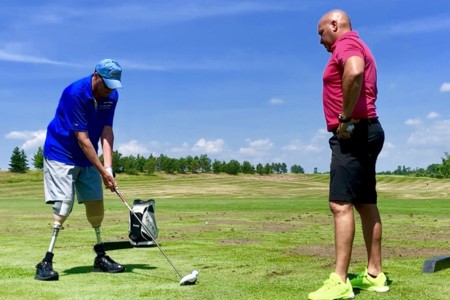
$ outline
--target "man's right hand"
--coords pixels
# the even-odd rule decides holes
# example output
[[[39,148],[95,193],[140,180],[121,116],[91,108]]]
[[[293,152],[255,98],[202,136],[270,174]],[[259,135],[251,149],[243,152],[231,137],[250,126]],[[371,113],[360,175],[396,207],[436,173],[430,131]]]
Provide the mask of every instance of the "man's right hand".
[[[113,193],[115,190],[115,186],[116,188],[117,184],[115,180],[113,171],[111,167],[108,167],[104,169],[104,172],[102,172],[102,177],[105,187],[110,189]]]

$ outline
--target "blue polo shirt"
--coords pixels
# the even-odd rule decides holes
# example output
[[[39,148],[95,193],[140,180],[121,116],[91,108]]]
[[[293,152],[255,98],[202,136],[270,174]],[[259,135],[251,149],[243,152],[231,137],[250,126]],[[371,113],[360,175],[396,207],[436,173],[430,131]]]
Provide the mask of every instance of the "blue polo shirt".
[[[118,93],[115,89],[108,97],[94,100],[91,81],[92,75],[71,83],[63,92],[58,105],[54,119],[48,124],[46,138],[44,146],[44,157],[50,160],[55,160],[66,164],[84,167],[91,166],[92,164],[85,155],[78,143],[75,133],[81,131],[88,132],[91,141],[97,153],[99,142],[104,126],[112,126],[113,122],[114,114],[118,99]]]

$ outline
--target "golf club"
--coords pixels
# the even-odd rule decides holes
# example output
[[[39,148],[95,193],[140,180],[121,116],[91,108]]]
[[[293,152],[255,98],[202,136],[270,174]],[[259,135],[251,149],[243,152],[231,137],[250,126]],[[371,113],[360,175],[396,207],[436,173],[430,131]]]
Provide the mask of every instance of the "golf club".
[[[152,234],[142,222],[140,219],[131,208],[122,195],[119,191],[117,187],[115,187],[114,190],[119,197],[121,201],[125,204],[128,209],[134,216],[139,222],[146,232],[152,239],[155,244],[178,275],[180,278],[180,285],[192,285],[196,283],[198,275],[199,272],[197,270],[193,270],[193,272],[183,277],[163,250],[156,240]]]

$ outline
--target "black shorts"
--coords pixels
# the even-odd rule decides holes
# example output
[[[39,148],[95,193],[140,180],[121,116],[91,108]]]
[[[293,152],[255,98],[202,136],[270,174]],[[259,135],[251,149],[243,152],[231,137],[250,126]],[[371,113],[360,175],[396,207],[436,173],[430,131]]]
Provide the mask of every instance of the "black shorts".
[[[330,186],[329,201],[342,201],[349,202],[353,204],[377,204],[376,179],[376,161],[384,143],[384,132],[377,118],[369,120],[361,120],[360,123],[355,124],[351,138],[347,139],[339,139],[335,133],[330,139],[329,142],[332,153],[330,169]]]

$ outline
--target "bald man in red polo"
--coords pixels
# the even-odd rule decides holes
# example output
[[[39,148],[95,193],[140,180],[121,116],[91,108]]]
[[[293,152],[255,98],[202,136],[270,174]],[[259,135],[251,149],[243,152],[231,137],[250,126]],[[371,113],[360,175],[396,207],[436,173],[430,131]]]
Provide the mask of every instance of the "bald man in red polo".
[[[377,205],[376,178],[376,161],[384,143],[384,133],[376,112],[377,88],[377,74],[375,60],[370,50],[352,28],[349,16],[343,10],[333,10],[324,15],[319,21],[318,28],[321,43],[331,55],[323,74],[323,108],[328,131],[332,133],[329,143],[332,151],[330,177],[329,205],[334,217],[336,262],[335,270],[318,290],[309,294],[309,299],[349,299],[354,298],[353,288],[379,292],[385,292],[389,290],[386,277],[382,271],[381,256],[381,245],[382,229],[381,220]],[[355,228],[353,208],[357,210],[361,219],[364,238],[366,245],[368,261],[366,269],[356,278],[350,281],[347,277],[351,257]]]

